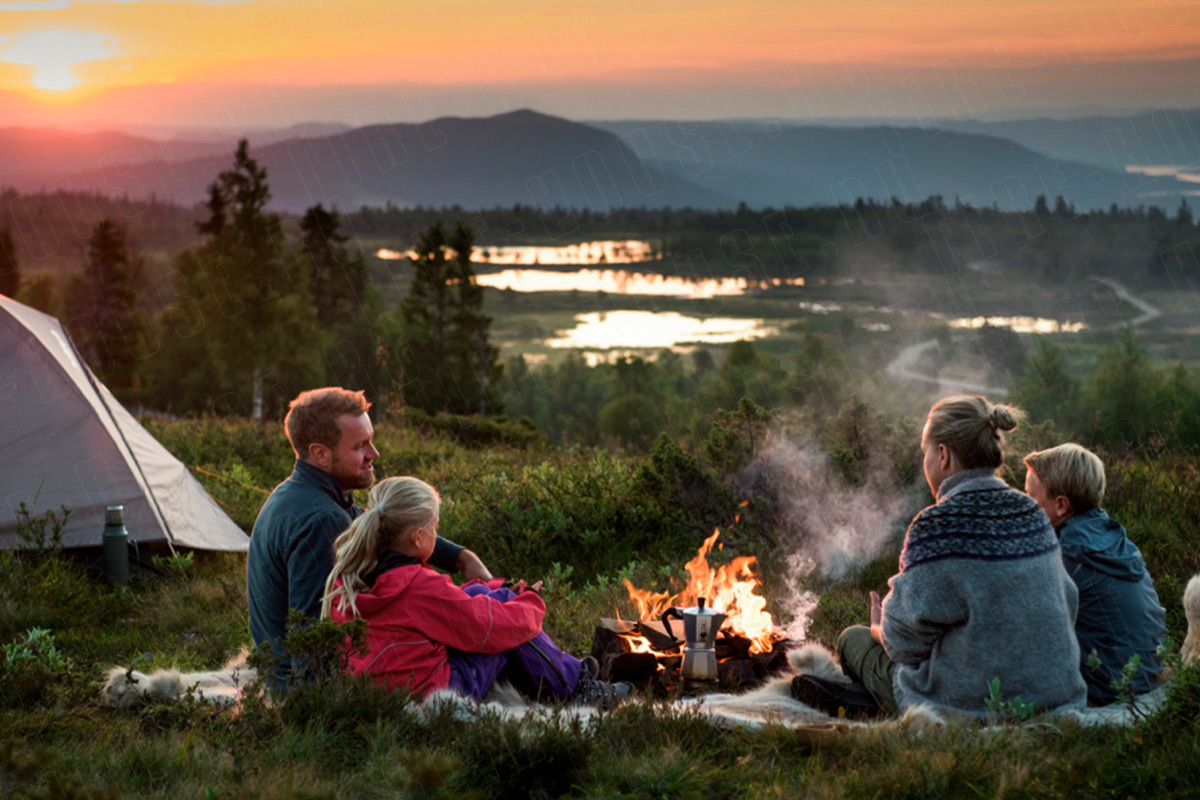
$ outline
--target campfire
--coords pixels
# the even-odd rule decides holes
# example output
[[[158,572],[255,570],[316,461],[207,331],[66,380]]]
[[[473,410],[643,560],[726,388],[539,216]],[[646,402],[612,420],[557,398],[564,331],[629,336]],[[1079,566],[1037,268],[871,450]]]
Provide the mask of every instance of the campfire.
[[[650,685],[659,693],[693,682],[681,667],[685,651],[684,625],[676,621],[669,629],[663,622],[664,613],[679,617],[670,609],[705,608],[724,620],[709,646],[714,651],[720,685],[734,688],[757,685],[786,664],[786,648],[790,645],[766,609],[767,602],[760,592],[761,582],[754,571],[756,556],[741,556],[714,568],[707,561],[714,547],[721,552],[720,529],[716,529],[703,543],[695,557],[686,564],[687,583],[679,592],[642,590],[626,579],[625,584],[639,618],[627,621],[617,612],[614,618],[599,620],[592,651],[601,663],[603,676],[610,680],[629,680],[641,686]]]

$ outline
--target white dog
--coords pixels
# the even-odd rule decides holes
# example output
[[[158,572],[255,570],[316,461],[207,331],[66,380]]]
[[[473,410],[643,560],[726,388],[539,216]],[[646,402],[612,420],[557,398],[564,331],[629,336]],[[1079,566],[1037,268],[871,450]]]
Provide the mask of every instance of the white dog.
[[[243,688],[256,680],[257,672],[246,664],[247,650],[244,649],[219,671],[183,673],[175,669],[159,670],[148,675],[130,668],[115,667],[107,671],[101,692],[103,702],[112,707],[129,708],[147,702],[176,702],[191,690],[198,701],[221,706],[237,704]]]
[[[1187,622],[1187,634],[1181,650],[1182,663],[1186,666],[1200,655],[1200,575],[1195,575],[1189,581],[1183,595],[1183,605]]]

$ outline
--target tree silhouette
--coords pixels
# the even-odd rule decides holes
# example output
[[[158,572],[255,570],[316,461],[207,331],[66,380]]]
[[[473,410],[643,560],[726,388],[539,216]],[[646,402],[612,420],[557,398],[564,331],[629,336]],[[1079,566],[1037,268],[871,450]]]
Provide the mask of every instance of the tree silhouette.
[[[15,244],[12,237],[11,232],[8,228],[1,228],[0,233],[0,293],[12,298],[17,296],[20,286],[20,271],[16,256]]]
[[[495,396],[495,384],[501,369],[497,362],[498,350],[490,345],[488,335],[491,319],[483,313],[483,289],[477,284],[471,262],[474,234],[460,222],[449,236],[440,222],[423,231],[418,239],[413,260],[413,276],[401,311],[408,345],[401,354],[405,401],[431,412],[446,411],[460,414],[487,413]]]
[[[155,360],[159,401],[183,409],[202,410],[217,402],[220,410],[263,418],[267,400],[277,401],[270,411],[280,411],[282,403],[300,389],[310,387],[322,378],[321,357],[324,340],[308,291],[305,267],[292,258],[286,257],[280,218],[265,209],[270,196],[266,169],[250,156],[246,139],[239,142],[231,169],[223,171],[208,188],[208,219],[197,227],[210,237],[199,250],[182,253],[175,264],[185,283],[176,300],[167,306],[160,320],[166,355]],[[265,396],[268,384],[277,388],[274,398]],[[180,374],[178,364],[190,365]]]
[[[366,264],[361,255],[350,256],[346,248],[349,237],[342,232],[342,216],[335,210],[327,210],[319,203],[307,209],[301,221],[302,251],[309,258],[310,294],[314,298],[319,322],[324,327],[330,330],[352,324],[356,320],[367,282]]]
[[[1036,420],[1053,419],[1060,430],[1072,430],[1079,415],[1078,405],[1081,388],[1079,382],[1069,373],[1069,363],[1063,350],[1048,337],[1037,337],[1035,347],[1030,348],[1023,375],[1012,385],[1010,396]]]
[[[335,210],[327,210],[319,203],[307,210],[300,222],[302,238],[299,254],[309,277],[308,290],[316,310],[318,324],[330,335],[332,342],[325,350],[329,381],[346,388],[368,390],[374,399],[379,396],[375,384],[379,372],[376,355],[378,347],[372,328],[378,328],[376,292],[370,287],[366,263],[360,253],[350,253],[346,247],[351,238],[342,231],[343,217]]]
[[[76,344],[87,363],[118,397],[129,400],[137,393],[135,374],[138,362],[146,356],[146,321],[137,299],[135,283],[141,267],[131,258],[127,245],[125,231],[106,217],[93,230],[82,280],[73,294],[78,298],[71,304],[76,314],[68,324]]]

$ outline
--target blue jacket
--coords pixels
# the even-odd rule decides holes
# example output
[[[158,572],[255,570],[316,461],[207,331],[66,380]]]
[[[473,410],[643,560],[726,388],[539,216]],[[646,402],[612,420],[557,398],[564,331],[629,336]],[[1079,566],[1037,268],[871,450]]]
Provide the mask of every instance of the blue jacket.
[[[297,609],[314,619],[319,617],[326,581],[334,563],[334,541],[364,509],[354,505],[352,495],[343,491],[332,475],[308,463],[297,460],[292,475],[275,488],[262,507],[253,528],[247,562],[247,580],[251,634],[255,645],[270,644],[274,649],[285,636],[288,609]],[[463,548],[439,537],[430,564],[452,572]],[[285,661],[280,664],[280,679],[290,676],[292,665]]]
[[[1080,647],[1083,677],[1088,684],[1089,702],[1110,703],[1118,698],[1110,685],[1120,678],[1122,668],[1135,653],[1140,656],[1140,669],[1131,686],[1138,693],[1154,689],[1163,666],[1155,653],[1166,632],[1164,610],[1160,603],[1140,550],[1129,539],[1123,526],[1113,520],[1099,507],[1067,519],[1058,530],[1064,565],[1079,590],[1079,605],[1075,628]],[[1094,650],[1100,661],[1100,667],[1094,670],[1085,663]]]

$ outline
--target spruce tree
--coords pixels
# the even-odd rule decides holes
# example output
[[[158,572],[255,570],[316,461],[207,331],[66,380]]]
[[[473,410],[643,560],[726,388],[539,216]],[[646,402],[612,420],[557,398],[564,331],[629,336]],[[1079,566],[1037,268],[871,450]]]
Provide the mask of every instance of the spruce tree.
[[[302,251],[309,258],[310,284],[309,290],[315,304],[319,322],[325,329],[336,330],[355,323],[358,317],[360,305],[367,283],[366,265],[361,255],[349,256],[346,245],[350,238],[342,232],[342,217],[336,210],[327,210],[319,203],[307,209],[301,221]]]
[[[431,413],[442,411],[461,414],[486,413],[494,396],[494,387],[501,368],[497,364],[497,351],[488,341],[490,318],[482,311],[483,293],[476,281],[470,259],[474,235],[460,222],[449,237],[440,222],[421,232],[415,251],[412,280],[401,311],[407,343],[401,355],[405,400]]]
[[[1194,225],[1194,217],[1186,198],[1182,199],[1176,215],[1176,223],[1179,227],[1190,228]]]
[[[198,251],[185,251],[176,262],[185,284],[178,298],[165,309],[161,319],[165,354],[156,359],[157,402],[183,410],[215,410],[258,417],[282,410],[282,404],[301,389],[310,388],[322,379],[321,356],[324,342],[300,264],[285,256],[280,218],[265,209],[270,196],[266,169],[250,156],[246,139],[239,142],[232,169],[221,172],[208,189],[208,218],[197,227],[210,237]]]
[[[309,277],[308,290],[316,310],[318,322],[333,342],[324,350],[329,382],[350,389],[366,389],[374,400],[379,397],[375,384],[379,370],[376,357],[377,345],[372,328],[379,328],[375,291],[370,287],[365,260],[360,253],[350,253],[346,247],[350,237],[342,232],[342,216],[335,210],[326,210],[321,203],[306,210],[301,222],[302,241],[299,254]]]
[[[146,322],[137,299],[136,282],[140,268],[130,255],[124,230],[108,218],[101,220],[93,231],[82,280],[78,286],[72,310],[75,314],[68,326],[85,361],[117,396],[127,400],[137,393],[135,375],[138,363],[146,354]]]
[[[0,293],[14,299],[20,289],[20,272],[16,254],[16,250],[11,231],[7,228],[2,228],[0,232]]]
[[[1014,382],[1010,391],[1010,398],[1027,411],[1034,421],[1053,419],[1059,430],[1070,433],[1074,431],[1079,418],[1079,401],[1081,390],[1080,382],[1070,373],[1070,365],[1065,352],[1051,338],[1040,336],[1029,350],[1022,376]]]
[[[491,318],[483,312],[483,287],[479,286],[471,262],[475,236],[460,220],[448,241],[448,248],[455,254],[451,264],[451,277],[454,289],[450,318],[454,334],[451,343],[450,363],[464,392],[459,413],[488,413],[491,409],[496,384],[502,368],[498,362],[498,348],[491,346],[489,340]]]

